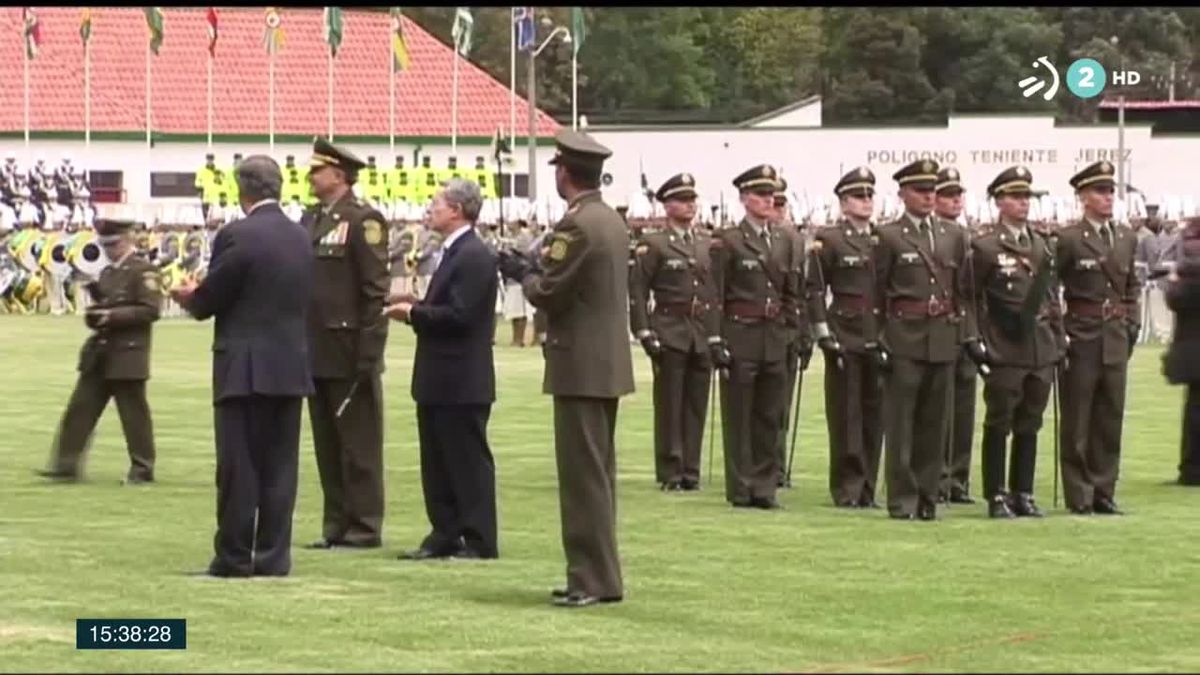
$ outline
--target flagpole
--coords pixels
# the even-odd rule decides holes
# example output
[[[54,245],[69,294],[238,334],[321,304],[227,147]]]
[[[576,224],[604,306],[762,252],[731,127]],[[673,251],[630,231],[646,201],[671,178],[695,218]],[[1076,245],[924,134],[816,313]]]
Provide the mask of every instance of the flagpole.
[[[27,160],[30,147],[30,57],[28,49],[28,38],[26,38],[25,54],[23,74],[24,82],[24,142]]]
[[[452,157],[457,157],[458,110],[457,99],[458,90],[459,66],[460,55],[458,51],[459,46],[457,39],[454,48],[452,51],[454,60],[453,62],[452,93]]]
[[[572,129],[577,131],[578,125],[578,109],[577,105],[578,93],[578,82],[577,78],[578,70],[578,59],[577,61],[578,45],[573,49],[572,64]]]
[[[515,8],[510,8],[510,120],[508,131],[509,136],[515,136],[516,114],[516,64],[517,40],[516,35],[517,29],[515,21]],[[510,198],[515,198],[515,181],[510,178],[509,193]]]
[[[214,56],[210,50],[210,57],[208,60],[207,74],[208,78],[207,87],[207,148],[211,151],[213,143],[213,135],[214,111],[213,104]]]
[[[390,69],[389,88],[390,92],[389,99],[389,157],[395,157],[395,107],[397,66],[395,54],[389,48],[389,58],[391,65]]]
[[[151,141],[151,77],[152,73],[151,66],[151,50],[148,44],[146,53],[145,84],[146,145],[149,149]]]
[[[90,74],[91,70],[90,51],[90,39],[84,42],[85,71],[84,86],[85,147],[85,156],[89,162],[88,166],[90,166],[90,146],[91,134],[90,123],[91,115],[90,92]],[[87,169],[85,165],[85,178]]]
[[[333,81],[334,73],[333,54],[330,49],[328,63],[328,91],[327,95],[328,105],[328,133],[331,143],[334,138],[334,122],[333,99],[333,94],[334,86]]]
[[[275,148],[275,46],[272,40],[269,61],[269,153],[274,156]]]

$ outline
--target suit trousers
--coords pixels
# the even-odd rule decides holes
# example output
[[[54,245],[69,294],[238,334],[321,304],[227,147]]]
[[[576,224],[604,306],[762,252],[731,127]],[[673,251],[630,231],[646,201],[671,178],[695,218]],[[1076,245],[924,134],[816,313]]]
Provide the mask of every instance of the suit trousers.
[[[437,405],[417,404],[418,431],[420,442],[421,476],[426,511],[432,530],[422,543],[421,547],[441,554],[457,552],[461,539],[484,558],[498,557],[495,475],[494,459],[487,440],[487,426],[492,405]]]
[[[942,478],[941,491],[947,495],[953,490],[969,491],[970,474],[976,414],[977,367],[967,356],[959,356],[954,368],[951,426],[947,439],[945,463]]]
[[[1052,365],[1037,369],[993,365],[991,374],[985,379],[984,396],[986,408],[984,427],[985,437],[993,433],[996,441],[1003,441],[1011,432],[1013,436],[1011,465],[1008,484],[1010,493],[1031,493],[1036,459],[1036,437],[1043,424],[1044,412],[1051,394],[1053,373]],[[990,499],[1000,494],[1003,485],[1006,460],[1004,443],[988,442],[982,448],[982,471],[984,496]],[[1019,437],[1032,439],[1032,444],[1018,441]]]
[[[664,348],[654,370],[655,479],[660,483],[677,482],[683,479],[699,482],[703,435],[710,389],[711,371],[705,354]]]
[[[380,376],[376,375],[362,378],[341,418],[336,417],[337,409],[351,392],[355,380],[343,379],[314,379],[315,394],[308,399],[317,464],[324,496],[322,536],[327,540],[363,543],[380,540],[384,510],[382,394]]]
[[[886,459],[886,475],[889,513],[913,515],[920,504],[936,505],[945,453],[946,437],[948,433],[954,363],[934,363],[893,356],[891,372],[886,375],[884,406]]]
[[[1060,456],[1065,502],[1069,508],[1089,508],[1100,498],[1114,499],[1118,476],[1125,401],[1127,362],[1110,365],[1103,364],[1102,339],[1071,341],[1068,352],[1068,367],[1060,373],[1062,421],[1060,432]]]
[[[1178,468],[1181,481],[1186,483],[1200,484],[1200,383],[1193,383],[1188,385],[1183,421],[1183,431],[1181,441],[1181,460]]]
[[[281,576],[289,573],[292,521],[297,489],[297,475],[302,397],[272,397],[254,395],[223,400],[215,405],[215,435],[217,450],[217,530],[214,540],[215,557],[210,567],[227,573]]]
[[[825,406],[830,446],[829,488],[834,504],[843,505],[874,501],[882,447],[882,433],[881,416],[882,392],[878,368],[873,358],[864,354],[847,352],[841,355],[842,367],[838,368],[836,359],[825,358]]]
[[[619,399],[554,396],[555,451],[558,477],[563,546],[567,561],[567,591],[582,592],[600,598],[623,597],[623,584],[616,535],[616,473],[615,430]]]
[[[61,421],[54,447],[52,465],[55,470],[77,473],[95,427],[110,398],[115,399],[131,463],[128,474],[130,478],[152,478],[156,454],[151,416],[146,395],[146,380],[110,380],[95,372],[81,372]]]
[[[735,359],[728,378],[721,381],[726,500],[732,504],[746,503],[755,498],[774,499],[777,490],[778,472],[778,439],[786,405],[786,368],[784,360],[772,361],[753,361]]]

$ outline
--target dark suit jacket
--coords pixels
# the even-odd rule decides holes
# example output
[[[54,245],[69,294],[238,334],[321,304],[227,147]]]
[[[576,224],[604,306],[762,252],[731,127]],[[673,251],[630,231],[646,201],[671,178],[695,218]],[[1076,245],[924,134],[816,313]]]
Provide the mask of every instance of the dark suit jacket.
[[[184,307],[197,319],[216,317],[213,351],[213,386],[215,402],[252,395],[299,397],[312,393],[312,378],[308,353],[307,316],[313,284],[313,250],[306,231],[285,216],[278,204],[266,204],[255,209],[250,215],[221,229],[215,239],[208,274]]]
[[[471,228],[446,250],[423,299],[411,309],[410,322],[417,336],[411,394],[418,404],[437,405],[489,404],[496,400],[492,342],[494,334],[494,311],[498,286],[497,259]]]

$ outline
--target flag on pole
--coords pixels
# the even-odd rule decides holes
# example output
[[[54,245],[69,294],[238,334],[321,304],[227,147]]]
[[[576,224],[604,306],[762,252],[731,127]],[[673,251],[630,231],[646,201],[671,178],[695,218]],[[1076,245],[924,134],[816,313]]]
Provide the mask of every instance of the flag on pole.
[[[215,57],[215,49],[218,38],[218,18],[215,8],[210,6],[207,10],[206,15],[208,35],[208,49],[210,56]]]
[[[284,33],[281,26],[281,18],[278,8],[274,7],[267,7],[265,13],[265,27],[263,40],[265,48],[269,54],[278,53],[284,42]]]
[[[513,20],[516,33],[516,47],[518,51],[527,51],[534,48],[536,39],[536,26],[534,18],[534,7],[516,7],[514,13]]]
[[[324,11],[324,38],[330,48],[330,53],[332,57],[336,57],[338,49],[343,39],[343,24],[342,11],[340,7],[326,7]]]
[[[144,11],[150,35],[149,48],[157,56],[163,41],[163,14],[160,7],[146,7]]]
[[[502,127],[497,127],[496,131],[492,139],[491,150],[492,157],[499,160],[503,155],[507,155],[511,154],[511,149],[510,142],[507,135]]]
[[[30,60],[34,59],[38,54],[41,42],[40,25],[35,13],[31,7],[27,7],[22,10],[24,29],[24,34],[27,58]]]
[[[470,9],[465,7],[458,7],[456,13],[452,31],[452,35],[456,49],[460,55],[465,57],[469,55],[471,44],[473,24],[473,19]]]
[[[390,11],[392,26],[392,47],[396,70],[401,71],[408,69],[410,65],[410,57],[403,30],[402,9],[398,7],[392,7]]]
[[[92,22],[91,7],[83,7],[81,14],[80,35],[83,45],[86,46],[90,40],[92,29]]]
[[[587,36],[587,31],[585,18],[583,8],[579,7],[572,7],[572,41],[574,53],[578,54]]]

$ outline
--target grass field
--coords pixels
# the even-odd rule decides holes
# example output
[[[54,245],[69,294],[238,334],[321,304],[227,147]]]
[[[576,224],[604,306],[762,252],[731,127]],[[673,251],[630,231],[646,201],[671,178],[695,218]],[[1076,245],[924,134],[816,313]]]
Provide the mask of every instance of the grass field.
[[[1132,369],[1119,500],[1128,516],[1080,518],[1050,508],[1053,471],[1048,412],[1040,455],[1037,497],[1050,514],[1042,521],[989,522],[982,506],[952,508],[937,524],[892,522],[882,512],[841,511],[830,507],[819,357],[806,376],[796,489],[780,493],[784,511],[733,510],[723,502],[719,456],[714,483],[698,493],[660,494],[653,481],[648,364],[636,358],[638,392],[622,401],[619,428],[619,537],[626,581],[626,603],[574,611],[549,607],[548,590],[563,580],[549,397],[540,394],[542,363],[539,350],[498,347],[499,400],[492,415],[491,442],[498,464],[501,560],[406,563],[394,559],[399,550],[414,547],[425,532],[413,407],[408,391],[413,340],[407,329],[393,329],[385,378],[387,514],[382,552],[295,551],[293,577],[221,581],[185,576],[210,560],[215,508],[208,324],[164,319],[156,328],[150,397],[158,443],[157,485],[141,488],[119,486],[128,464],[115,408],[102,417],[83,485],[51,485],[37,479],[75,376],[75,357],[86,331],[76,318],[2,317],[4,425],[0,451],[0,671],[825,671],[1200,671],[1198,584],[1200,580],[1200,491],[1174,486],[1182,392],[1163,383],[1157,347],[1138,348]],[[88,617],[187,618],[187,651],[76,652],[73,620]],[[299,545],[318,537],[321,496],[305,420],[294,538]]]

